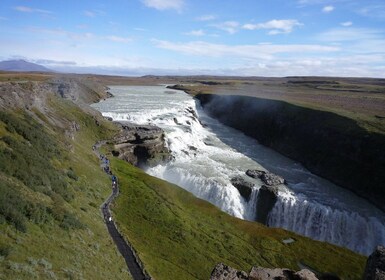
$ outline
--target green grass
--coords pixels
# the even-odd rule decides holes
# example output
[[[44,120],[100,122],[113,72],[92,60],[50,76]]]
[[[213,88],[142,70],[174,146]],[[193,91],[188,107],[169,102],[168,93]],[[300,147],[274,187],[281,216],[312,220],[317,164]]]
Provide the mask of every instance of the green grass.
[[[252,266],[273,267],[287,267],[298,271],[300,263],[308,266],[321,273],[330,273],[337,274],[344,279],[360,279],[364,268],[365,258],[348,250],[325,243],[314,241],[284,230],[268,228],[260,224],[241,220],[228,215],[207,202],[196,198],[191,194],[176,186],[148,175],[124,162],[113,159],[112,164],[113,171],[117,173],[120,180],[121,193],[113,208],[114,215],[119,227],[136,249],[150,274],[156,279],[208,279],[213,268],[219,262],[223,262],[238,269],[249,271]],[[282,240],[290,237],[296,240],[293,244],[283,245]]]
[[[91,147],[97,140],[108,138],[114,133],[114,128],[108,123],[99,118],[99,127],[96,123],[95,116],[87,114],[71,102],[51,96],[45,113],[33,107],[31,111],[19,110],[0,111],[0,279],[131,279],[125,263],[109,235],[103,220],[99,207],[110,193],[110,179],[100,168],[98,158],[93,153]],[[74,139],[65,135],[73,121],[80,125],[80,130],[74,133]]]

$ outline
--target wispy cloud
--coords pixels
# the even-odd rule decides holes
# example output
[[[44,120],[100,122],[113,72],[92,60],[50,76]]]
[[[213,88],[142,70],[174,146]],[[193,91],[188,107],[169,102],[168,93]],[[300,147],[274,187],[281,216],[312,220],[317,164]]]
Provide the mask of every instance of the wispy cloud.
[[[193,30],[189,32],[184,33],[184,35],[195,36],[202,36],[206,35],[204,31],[201,29],[197,30]]]
[[[106,36],[106,40],[107,39],[114,42],[123,43],[127,43],[132,42],[132,38],[127,37],[123,37],[112,35],[108,35],[110,36]]]
[[[158,10],[176,10],[180,12],[183,9],[184,5],[184,0],[142,0],[142,1],[147,7],[154,8]]]
[[[85,10],[83,13],[85,16],[93,18],[98,16],[102,16],[105,15],[105,12],[101,10]]]
[[[308,52],[312,53],[317,52],[334,52],[339,51],[339,48],[335,46],[313,45],[288,45],[268,44],[246,45],[233,45],[217,44],[201,41],[195,41],[184,43],[173,42],[161,40],[156,40],[152,40],[156,47],[173,51],[180,53],[191,55],[214,57],[234,56],[242,58],[265,59],[267,60],[272,59],[274,54],[285,53],[300,53],[300,54]]]
[[[199,21],[211,21],[216,19],[217,17],[214,15],[204,15],[197,17],[196,20]]]
[[[370,5],[367,5],[357,10],[357,13],[363,16],[381,19],[385,19],[385,3],[381,2],[378,3]]]
[[[230,34],[235,34],[237,32],[240,25],[238,22],[234,21],[228,21],[224,22],[210,25],[224,31],[228,32]]]
[[[270,30],[268,34],[273,35],[292,32],[293,30],[296,26],[300,26],[302,25],[299,21],[291,19],[279,20],[275,20],[275,19],[270,21],[262,23],[252,24],[246,24],[242,26],[243,29],[250,30],[254,30],[265,29]]]
[[[49,65],[62,65],[71,66],[75,66],[78,64],[74,61],[61,61],[57,60],[43,59],[36,59],[31,61],[38,64]]]
[[[322,12],[327,13],[333,12],[332,11],[336,8],[334,6],[328,5],[329,6],[324,6],[322,10]]]
[[[16,6],[15,5],[14,10],[21,12],[28,13],[35,13],[48,14],[52,14],[52,11],[42,9],[27,7],[29,6]]]
[[[353,22],[349,21],[340,23],[342,25],[340,26],[348,27],[353,25]]]
[[[324,32],[317,35],[316,38],[321,41],[332,42],[357,41],[367,40],[380,39],[384,38],[382,31],[373,29],[365,28],[335,28]]]
[[[8,18],[0,16],[0,20],[8,20]]]
[[[95,17],[96,15],[96,13],[91,11],[87,11],[89,10],[85,11],[84,10],[84,15],[88,17]]]

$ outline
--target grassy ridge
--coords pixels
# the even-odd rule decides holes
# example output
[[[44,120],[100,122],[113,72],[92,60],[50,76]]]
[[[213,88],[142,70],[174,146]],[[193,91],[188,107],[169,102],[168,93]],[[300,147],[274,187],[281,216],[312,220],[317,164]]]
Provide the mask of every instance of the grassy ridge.
[[[180,188],[164,181],[154,178],[135,168],[119,160],[112,160],[112,168],[118,175],[120,179],[121,193],[113,208],[115,218],[120,229],[135,247],[149,272],[155,279],[208,279],[211,271],[217,262],[223,262],[236,268],[248,271],[251,267],[257,265],[265,267],[286,267],[299,270],[299,264],[306,265],[322,273],[330,273],[337,274],[344,279],[360,279],[363,271],[365,258],[342,248],[328,244],[311,240],[281,229],[271,229],[258,224],[237,219],[222,212],[211,204],[197,198]],[[283,245],[282,240],[290,237],[296,240],[293,244]]]
[[[0,111],[0,279],[130,279],[126,266],[109,235],[103,221],[99,206],[110,193],[109,179],[99,167],[99,161],[90,148],[95,141],[109,137],[114,131],[110,124],[101,120],[98,127],[93,116],[86,114],[73,103],[56,97],[52,95],[46,105],[48,113],[44,113],[34,108],[30,110]],[[73,139],[66,135],[74,121],[79,127],[78,131],[73,132]]]

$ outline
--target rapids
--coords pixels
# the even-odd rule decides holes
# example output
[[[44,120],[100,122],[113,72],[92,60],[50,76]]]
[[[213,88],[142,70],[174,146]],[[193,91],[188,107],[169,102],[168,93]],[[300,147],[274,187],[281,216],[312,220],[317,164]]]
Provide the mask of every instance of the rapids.
[[[365,255],[369,255],[377,245],[385,245],[385,218],[381,211],[356,195],[312,174],[299,164],[261,145],[255,140],[234,129],[227,127],[207,115],[193,98],[183,92],[167,89],[163,86],[113,86],[110,91],[115,97],[92,105],[104,115],[116,121],[126,121],[141,124],[151,124],[159,126],[165,131],[167,143],[174,158],[171,162],[145,170],[150,174],[179,185],[193,194],[214,204],[224,211],[239,218],[250,220],[255,220],[258,189],[263,183],[257,180],[250,199],[246,201],[232,185],[229,180],[237,175],[248,179],[244,172],[248,169],[266,169],[287,179],[289,190],[280,191],[278,200],[268,217],[268,225],[272,227],[281,227],[315,239],[340,245]]]

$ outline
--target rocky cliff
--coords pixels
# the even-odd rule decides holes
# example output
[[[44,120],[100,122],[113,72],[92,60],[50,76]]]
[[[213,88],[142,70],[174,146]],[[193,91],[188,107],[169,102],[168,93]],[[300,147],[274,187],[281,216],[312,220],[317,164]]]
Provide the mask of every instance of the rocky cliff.
[[[369,200],[385,212],[385,191],[383,182],[385,181],[385,149],[385,135],[368,131],[361,127],[353,120],[328,112],[314,110],[280,101],[263,99],[245,96],[229,96],[199,94],[195,96],[200,101],[205,111],[225,124],[237,129],[258,140],[261,144],[270,147],[284,155],[300,162],[312,172],[354,192],[359,195]]]
[[[120,133],[111,140],[109,142],[114,145],[113,155],[130,163],[136,166],[142,167],[149,166],[153,166],[166,161],[170,160],[171,157],[170,152],[166,145],[164,137],[164,133],[162,129],[158,127],[149,125],[137,125],[130,123],[117,123],[121,128]]]

